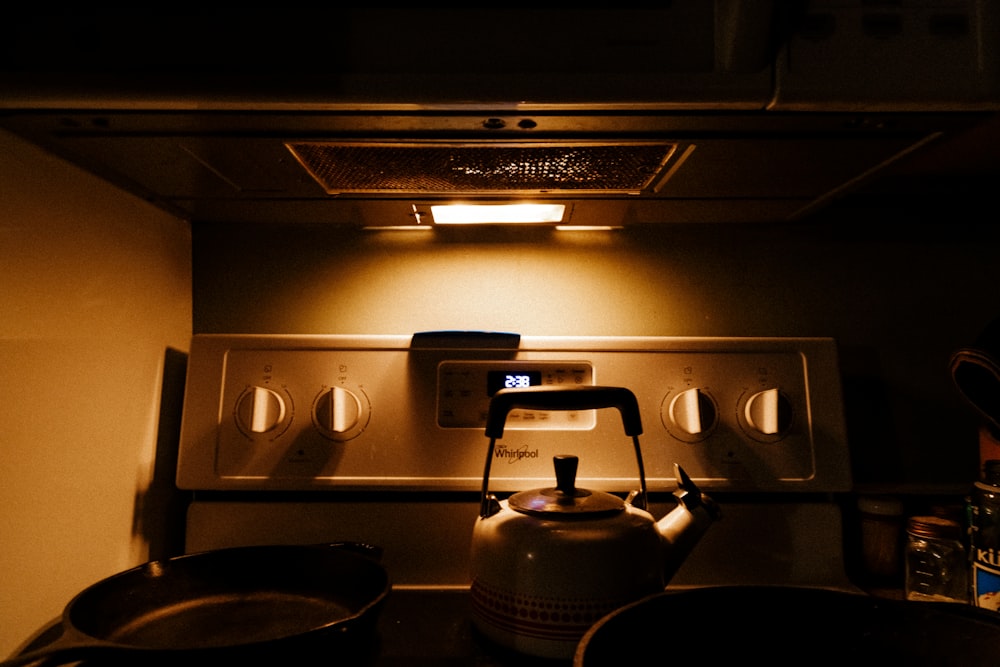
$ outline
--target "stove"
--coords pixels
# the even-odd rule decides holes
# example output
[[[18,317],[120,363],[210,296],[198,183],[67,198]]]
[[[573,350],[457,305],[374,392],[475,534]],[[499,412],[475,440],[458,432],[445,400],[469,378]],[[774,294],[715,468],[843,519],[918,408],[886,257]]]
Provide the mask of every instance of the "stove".
[[[192,493],[186,524],[186,552],[261,544],[306,544],[349,540],[378,545],[394,586],[380,617],[376,664],[524,664],[525,658],[490,644],[469,622],[469,552],[489,443],[484,430],[491,393],[510,385],[597,385],[626,387],[636,395],[642,420],[641,443],[650,510],[657,519],[674,506],[675,462],[721,506],[722,514],[669,583],[668,590],[735,584],[802,586],[857,591],[846,574],[840,496],[852,488],[835,340],[824,338],[547,337],[498,332],[436,331],[405,335],[195,335],[191,345],[177,473],[177,486]],[[578,486],[624,494],[639,487],[635,457],[615,410],[546,411],[512,410],[493,454],[489,488],[498,494],[553,486],[553,455],[571,453],[579,456]]]

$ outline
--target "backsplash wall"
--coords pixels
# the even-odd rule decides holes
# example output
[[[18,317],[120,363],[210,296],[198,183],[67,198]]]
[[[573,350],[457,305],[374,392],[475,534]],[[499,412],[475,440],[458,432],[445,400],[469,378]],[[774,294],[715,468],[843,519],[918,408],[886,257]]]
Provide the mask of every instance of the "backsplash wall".
[[[969,343],[1000,310],[995,294],[1000,278],[995,245],[983,241],[973,225],[962,230],[937,221],[908,227],[906,236],[895,236],[879,215],[868,219],[834,209],[827,216],[797,225],[751,226],[640,226],[612,232],[560,233],[534,229],[432,232],[369,232],[332,226],[195,224],[193,228],[194,331],[207,333],[394,334],[436,329],[512,330],[526,335],[831,336],[839,341],[856,484],[915,486],[934,490],[964,487],[978,471],[977,419],[952,387],[947,360],[954,350]]]

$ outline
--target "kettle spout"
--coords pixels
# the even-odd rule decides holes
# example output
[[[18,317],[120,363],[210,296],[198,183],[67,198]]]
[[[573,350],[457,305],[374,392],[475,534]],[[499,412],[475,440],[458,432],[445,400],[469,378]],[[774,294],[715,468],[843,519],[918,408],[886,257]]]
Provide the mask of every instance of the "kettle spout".
[[[721,510],[712,498],[701,492],[690,478],[676,462],[674,466],[678,487],[673,494],[677,500],[677,506],[656,523],[663,549],[663,574],[664,584],[668,583],[697,543],[712,524],[721,518]]]

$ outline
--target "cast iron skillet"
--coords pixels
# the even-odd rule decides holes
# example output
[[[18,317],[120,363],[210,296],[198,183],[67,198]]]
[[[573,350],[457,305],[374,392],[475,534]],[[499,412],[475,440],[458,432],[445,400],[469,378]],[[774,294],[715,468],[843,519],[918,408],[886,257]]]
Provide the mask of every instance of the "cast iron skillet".
[[[379,562],[380,548],[351,542],[326,545],[253,546],[214,550],[146,563],[98,582],[75,596],[64,609],[61,621],[62,635],[48,646],[0,662],[0,667],[15,667],[45,658],[47,666],[86,659],[117,660],[161,664],[181,659],[221,657],[244,660],[279,655],[284,659],[319,647],[337,650],[356,640],[364,644],[371,643],[376,618],[390,589],[388,574]]]
[[[687,656],[700,664],[749,664],[754,657],[769,665],[929,665],[996,666],[1000,655],[1000,614],[966,605],[952,603],[906,601],[824,589],[783,586],[746,586],[711,587],[656,594],[610,613],[594,625],[580,641],[574,658],[573,667],[595,667],[628,665],[630,656],[661,656],[643,661],[647,664],[672,664]]]

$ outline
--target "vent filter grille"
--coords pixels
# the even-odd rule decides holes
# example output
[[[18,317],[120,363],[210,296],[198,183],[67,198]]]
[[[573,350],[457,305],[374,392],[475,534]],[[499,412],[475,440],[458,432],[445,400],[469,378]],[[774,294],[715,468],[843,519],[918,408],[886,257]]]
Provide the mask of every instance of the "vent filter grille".
[[[561,192],[638,193],[646,189],[666,164],[675,149],[675,144],[651,142],[619,143],[476,144],[418,143],[364,143],[296,142],[285,145],[328,194],[353,193],[557,193]]]

